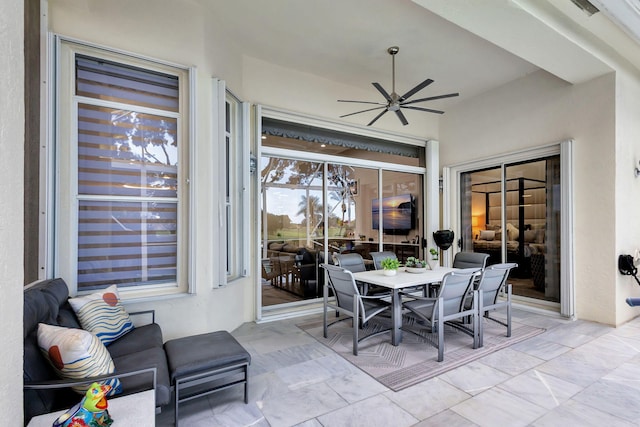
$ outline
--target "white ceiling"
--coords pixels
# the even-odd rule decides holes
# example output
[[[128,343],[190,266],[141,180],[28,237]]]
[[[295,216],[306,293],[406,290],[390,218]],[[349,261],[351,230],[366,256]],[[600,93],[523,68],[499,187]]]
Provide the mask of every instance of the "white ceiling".
[[[424,103],[424,107],[443,108],[490,90],[538,70],[543,69],[571,83],[579,83],[612,70],[606,63],[613,57],[637,52],[638,44],[625,53],[611,47],[611,39],[618,43],[625,37],[611,27],[611,23],[601,12],[589,17],[568,0],[270,0],[196,0],[208,5],[214,15],[221,17],[212,24],[220,26],[243,54],[285,67],[316,75],[368,91],[371,95],[369,101],[382,101],[381,96],[370,83],[377,82],[391,92],[391,58],[386,51],[389,46],[400,46],[400,51],[396,57],[396,90],[400,95],[428,77],[435,83],[418,93],[424,97],[459,91],[461,97]],[[347,92],[342,99],[354,99]]]

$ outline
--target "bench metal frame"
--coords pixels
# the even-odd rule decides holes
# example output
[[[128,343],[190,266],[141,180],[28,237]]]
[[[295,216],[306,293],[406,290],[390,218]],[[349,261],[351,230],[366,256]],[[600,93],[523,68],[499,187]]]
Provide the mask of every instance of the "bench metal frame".
[[[212,369],[201,371],[175,378],[174,382],[175,406],[175,426],[177,427],[179,422],[179,404],[184,402],[223,390],[239,384],[244,384],[244,403],[248,404],[248,362],[241,362]],[[206,388],[188,393],[189,389],[221,379],[238,374],[242,375],[241,379],[215,386],[212,388]]]

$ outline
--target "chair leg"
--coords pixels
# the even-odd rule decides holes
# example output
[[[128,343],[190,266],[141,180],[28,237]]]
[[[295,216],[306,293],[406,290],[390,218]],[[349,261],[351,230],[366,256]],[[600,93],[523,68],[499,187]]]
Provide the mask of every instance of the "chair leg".
[[[473,310],[472,320],[473,336],[473,349],[477,349],[479,346],[479,317],[480,319],[479,312],[479,299],[478,292],[474,291],[472,308]]]
[[[352,309],[353,316],[352,320],[353,330],[353,353],[356,357],[358,354],[358,333],[359,329],[360,319],[358,311],[359,310],[358,303],[357,299],[354,298],[353,311]]]
[[[441,299],[438,302],[438,314],[437,325],[438,332],[437,330],[438,336],[438,357],[437,361],[439,362],[443,361],[444,357],[444,323],[443,319],[444,315],[444,308]]]
[[[323,292],[323,334],[324,338],[327,338],[328,334],[327,319],[327,314],[328,294],[328,290],[326,286],[325,285]]]
[[[511,337],[511,302],[512,288],[510,284],[509,284],[507,288],[507,337]]]
[[[478,325],[478,347],[483,347],[483,327],[484,319],[483,290],[479,290],[477,295],[478,303],[477,311],[478,315],[477,321]]]
[[[324,338],[327,338],[328,334],[327,317],[327,307],[325,306],[323,310],[323,334]]]

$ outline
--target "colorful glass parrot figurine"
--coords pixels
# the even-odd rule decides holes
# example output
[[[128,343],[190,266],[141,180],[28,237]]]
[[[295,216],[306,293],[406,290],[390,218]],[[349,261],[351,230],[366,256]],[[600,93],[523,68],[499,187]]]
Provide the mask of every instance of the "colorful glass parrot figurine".
[[[112,386],[106,385],[102,385],[94,382],[88,389],[82,400],[63,414],[54,422],[52,427],[97,427],[110,426],[113,421],[108,412],[107,408],[108,404],[105,396],[110,390]]]

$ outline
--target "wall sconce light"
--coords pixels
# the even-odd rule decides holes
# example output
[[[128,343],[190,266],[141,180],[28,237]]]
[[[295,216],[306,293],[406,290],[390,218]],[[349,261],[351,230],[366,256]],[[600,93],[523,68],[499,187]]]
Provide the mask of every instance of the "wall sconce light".
[[[640,176],[640,168],[637,166],[636,165],[634,172],[636,178]],[[639,160],[639,164],[640,166],[640,162]]]

